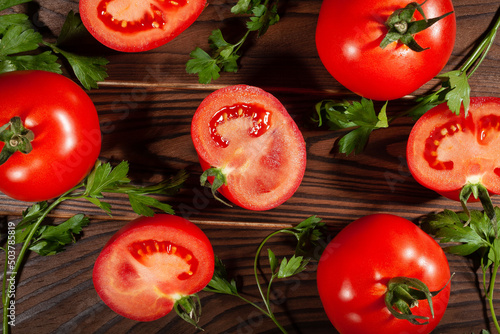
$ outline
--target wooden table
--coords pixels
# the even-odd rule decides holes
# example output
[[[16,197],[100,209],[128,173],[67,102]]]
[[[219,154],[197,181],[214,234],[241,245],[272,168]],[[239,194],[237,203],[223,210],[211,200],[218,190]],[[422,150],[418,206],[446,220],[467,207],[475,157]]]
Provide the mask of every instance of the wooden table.
[[[280,22],[259,39],[253,39],[245,51],[238,74],[224,73],[218,81],[208,85],[199,85],[196,76],[186,74],[184,66],[196,45],[208,50],[207,37],[213,29],[222,28],[230,39],[239,37],[244,18],[235,19],[230,10],[237,0],[209,0],[209,5],[195,23],[171,43],[149,52],[134,54],[114,52],[91,40],[84,50],[107,57],[109,78],[89,93],[99,112],[103,135],[102,159],[114,162],[126,160],[131,164],[131,176],[135,183],[142,184],[158,181],[184,168],[191,175],[178,195],[161,199],[173,206],[178,213],[198,224],[212,241],[215,253],[225,262],[231,275],[238,278],[245,296],[258,301],[252,266],[256,248],[262,239],[276,229],[295,225],[311,215],[318,215],[329,227],[333,235],[355,219],[376,212],[396,214],[416,222],[423,215],[445,209],[460,210],[460,205],[445,199],[415,182],[408,171],[405,162],[405,144],[413,122],[404,118],[388,129],[375,132],[364,154],[345,156],[331,149],[340,134],[308,124],[316,102],[326,98],[356,98],[337,83],[324,68],[317,55],[314,41],[315,27],[322,0],[282,1]],[[270,211],[252,212],[237,207],[229,208],[206,196],[198,181],[201,172],[190,136],[190,120],[199,103],[211,92],[220,87],[240,83],[258,86],[271,92],[284,104],[303,132],[307,145],[308,162],[304,179],[296,194],[284,204]],[[15,333],[193,333],[198,332],[173,313],[157,321],[146,323],[135,322],[117,315],[103,304],[93,288],[91,270],[100,250],[113,233],[136,216],[122,196],[113,196],[114,214],[112,218],[85,202],[74,201],[62,204],[51,216],[56,222],[75,213],[84,213],[92,219],[81,239],[61,254],[45,257],[30,254],[17,287]],[[480,292],[480,275],[470,260],[449,255],[450,270],[455,273],[449,306],[435,333],[476,333],[485,328],[492,328],[489,312]],[[292,333],[335,333],[326,316],[317,293],[314,262],[300,277],[274,285],[277,296],[276,313],[279,321]],[[202,292],[203,313],[200,324],[207,333],[277,333],[273,323],[236,298]],[[454,0],[458,28],[456,45],[445,71],[457,68],[479,38],[487,29],[499,7],[498,0]],[[78,11],[78,0],[39,0],[39,8],[20,6],[18,11],[28,11],[39,27],[45,24],[44,32],[57,34],[69,10]],[[470,82],[473,96],[500,96],[500,47],[497,39],[489,54]],[[17,219],[28,205],[0,195],[0,218]],[[271,239],[269,246],[280,256],[293,254],[294,241],[285,236]],[[407,98],[389,103],[389,113],[411,104]],[[433,88],[437,81],[432,81],[415,93],[422,94]]]

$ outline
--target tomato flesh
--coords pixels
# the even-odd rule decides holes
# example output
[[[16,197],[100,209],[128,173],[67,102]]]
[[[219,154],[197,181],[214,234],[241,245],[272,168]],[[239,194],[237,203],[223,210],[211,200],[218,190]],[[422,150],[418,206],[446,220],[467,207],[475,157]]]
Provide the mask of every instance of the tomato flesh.
[[[182,297],[198,292],[206,286],[212,277],[214,268],[214,257],[212,248],[208,239],[204,233],[192,223],[180,217],[167,215],[157,215],[153,217],[141,217],[129,223],[113,236],[103,249],[96,262],[93,272],[93,279],[96,290],[104,302],[117,313],[131,319],[142,321],[149,321],[157,319],[167,314],[171,311],[176,300]]]
[[[470,110],[466,119],[463,112],[458,116],[452,113],[445,104],[440,105],[429,111],[417,121],[413,128],[408,141],[407,154],[408,166],[415,179],[421,184],[451,199],[458,200],[461,189],[468,183],[481,183],[493,194],[500,194],[500,98],[479,98],[471,98]]]
[[[238,105],[240,104],[229,107],[225,107],[216,113],[215,113],[210,122],[209,130],[211,133],[212,138],[219,146],[224,148],[229,145],[229,141],[222,136],[220,132],[224,132],[224,125],[226,122],[230,122],[237,118],[248,118],[252,121],[252,126],[248,128],[249,134],[251,136],[258,137],[264,134],[271,126],[270,119],[272,114],[261,107],[248,105]],[[216,130],[220,127],[219,131]]]
[[[245,85],[238,85],[221,89],[211,94],[201,103],[194,116],[191,129],[193,142],[199,157],[203,170],[213,167],[221,169],[226,176],[227,184],[218,189],[226,198],[235,204],[248,209],[257,210],[268,210],[280,205],[292,196],[300,185],[305,171],[306,157],[305,142],[297,126],[283,106],[275,97],[259,88]]]
[[[326,313],[333,325],[340,333],[349,334],[370,333],[374,334],[401,333],[430,333],[438,324],[442,318],[448,304],[451,288],[449,283],[450,275],[449,265],[445,254],[438,243],[414,224],[404,218],[388,214],[373,214],[361,218],[351,223],[335,236],[324,251],[318,264],[317,275],[318,291]],[[405,320],[395,318],[386,307],[384,299],[389,280],[396,277],[405,277],[418,279],[427,285],[431,292],[445,288],[433,297],[434,315],[432,319],[428,302],[424,300],[419,301],[418,306],[411,308],[412,314],[430,317],[428,325],[415,325]]]
[[[206,4],[206,0],[168,0],[162,1],[146,0],[142,1],[122,0],[82,0],[79,5],[83,23],[95,38],[105,45],[119,51],[132,52],[149,50],[169,42],[192,24],[200,15]]]

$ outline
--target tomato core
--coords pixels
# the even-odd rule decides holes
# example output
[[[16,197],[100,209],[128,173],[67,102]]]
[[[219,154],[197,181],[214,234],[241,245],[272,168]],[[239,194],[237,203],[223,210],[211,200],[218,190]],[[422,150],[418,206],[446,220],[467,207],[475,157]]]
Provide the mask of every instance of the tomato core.
[[[124,6],[118,1],[103,0],[99,4],[97,8],[98,17],[103,23],[109,29],[123,33],[131,34],[143,31],[162,28],[167,24],[167,19],[164,15],[164,11],[172,11],[187,4],[187,0],[168,1],[164,1],[160,8],[153,4],[145,4],[134,8],[130,5]],[[130,16],[137,16],[137,18],[132,20]],[[141,17],[138,16],[141,12]]]
[[[190,268],[181,272],[177,277],[180,280],[186,280],[196,273],[198,266],[198,261],[189,250],[181,246],[172,243],[168,241],[147,240],[132,243],[128,248],[129,251],[134,258],[140,263],[145,266],[150,267],[156,264],[154,259],[156,254],[165,254],[176,257],[184,261],[183,267]]]
[[[249,136],[258,137],[264,134],[271,126],[271,113],[263,108],[255,105],[238,104],[232,106],[223,108],[214,114],[210,121],[209,128],[212,140],[220,147],[224,148],[229,145],[229,140],[223,137],[216,129],[221,125],[239,119],[245,118],[251,120],[251,126],[248,130]]]

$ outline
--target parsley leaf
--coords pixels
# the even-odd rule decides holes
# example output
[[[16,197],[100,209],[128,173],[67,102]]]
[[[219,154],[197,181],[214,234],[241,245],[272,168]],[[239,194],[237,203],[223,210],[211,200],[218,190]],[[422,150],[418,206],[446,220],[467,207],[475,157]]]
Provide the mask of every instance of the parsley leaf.
[[[444,212],[427,216],[423,222],[423,230],[434,235],[441,240],[442,243],[453,243],[452,245],[444,247],[447,252],[463,256],[472,254],[480,249],[489,247],[495,236],[494,230],[489,217],[484,213],[476,210],[470,211],[470,220],[466,213],[456,213],[447,209]],[[469,224],[465,224],[469,221]]]
[[[251,32],[257,31],[259,37],[266,33],[268,28],[279,21],[277,6],[278,1],[244,0],[239,0],[231,9],[232,14],[246,14],[250,15],[249,19],[246,23],[247,31],[237,43],[233,44],[226,41],[220,29],[213,30],[209,38],[209,45],[212,50],[212,54],[207,53],[198,47],[189,54],[191,58],[186,64],[186,72],[190,74],[197,74],[199,82],[203,84],[207,84],[220,77],[220,71],[231,72],[237,72],[238,68],[237,60],[241,57],[239,51],[241,47],[247,39]]]
[[[64,23],[56,44],[47,43],[43,43],[49,47],[57,54],[61,54],[68,62],[72,68],[75,75],[84,87],[89,90],[93,88],[98,88],[97,82],[102,81],[108,77],[106,70],[106,66],[108,62],[104,57],[95,57],[83,56],[62,50],[61,45],[75,39],[78,39],[86,30],[79,16],[70,10]]]
[[[470,103],[470,93],[471,89],[469,85],[467,75],[465,72],[458,70],[454,71],[450,71],[437,77],[444,81],[443,82],[443,87],[448,88],[444,99],[447,101],[448,108],[455,114],[459,115],[463,103],[464,111],[465,118],[467,115]]]
[[[215,270],[211,281],[203,291],[232,295],[237,297],[253,306],[263,314],[272,319],[277,326],[283,329],[275,317],[271,305],[271,286],[275,279],[288,278],[304,271],[311,258],[301,255],[295,254],[289,259],[285,257],[279,262],[272,250],[268,248],[268,258],[271,269],[272,275],[267,284],[267,293],[264,293],[258,275],[258,262],[262,248],[269,239],[278,234],[283,233],[294,235],[298,241],[297,250],[304,253],[315,253],[321,255],[322,251],[327,244],[323,239],[325,228],[325,224],[321,223],[321,219],[315,216],[311,216],[296,226],[288,228],[281,229],[272,233],[261,242],[254,257],[254,274],[258,289],[264,303],[265,307],[262,307],[239,294],[236,284],[234,280],[229,280],[226,269],[222,262],[216,256],[215,261]],[[309,252],[305,252],[306,245],[314,248]]]
[[[156,184],[142,187],[130,185],[131,180],[127,176],[129,169],[129,164],[125,161],[123,161],[113,169],[109,163],[97,162],[95,167],[84,183],[85,187],[85,192],[81,196],[111,215],[111,205],[101,200],[104,196],[103,193],[116,193],[127,194],[132,208],[138,215],[151,216],[155,213],[150,207],[156,208],[168,213],[173,214],[174,212],[171,206],[149,196],[151,194],[172,194],[178,190],[187,178],[185,171],[181,171],[176,175],[171,178]]]
[[[386,113],[387,102],[382,108],[378,115],[375,112],[373,101],[368,99],[362,98],[360,102],[354,101],[350,103],[346,101],[339,102],[331,100],[324,100],[316,104],[316,117],[312,120],[318,123],[320,127],[324,122],[332,130],[344,130],[346,129],[351,130],[341,138],[339,142],[339,151],[348,155],[353,152],[356,154],[362,152],[368,141],[371,132],[376,129],[389,127],[388,121]]]
[[[29,2],[32,0],[0,0],[0,11],[1,11],[14,6],[17,5]]]
[[[29,249],[43,256],[52,255],[64,251],[64,246],[75,242],[75,235],[80,233],[83,227],[89,225],[89,219],[82,214],[78,214],[62,223],[54,226],[50,225],[45,225],[37,227],[34,238],[31,242]],[[21,243],[25,241],[32,228],[35,228],[35,222],[23,228],[16,227],[16,243]]]
[[[78,55],[61,49],[61,45],[71,40],[77,40],[86,30],[79,16],[71,11],[69,12],[56,44],[45,42],[41,34],[33,29],[27,15],[21,14],[8,14],[0,16],[0,73],[19,70],[44,70],[62,74],[61,66],[58,62],[60,55],[67,60],[77,78],[86,89],[98,88],[97,82],[104,80],[107,76],[106,70],[107,60],[101,57],[90,57]],[[29,1],[4,1],[0,3],[0,8],[6,8]],[[41,51],[41,46],[50,47],[49,51]]]
[[[276,274],[276,278],[287,278],[295,275],[303,271],[309,262],[309,260],[305,259],[301,256],[297,256],[293,255],[289,261],[285,256],[281,262],[278,272]]]

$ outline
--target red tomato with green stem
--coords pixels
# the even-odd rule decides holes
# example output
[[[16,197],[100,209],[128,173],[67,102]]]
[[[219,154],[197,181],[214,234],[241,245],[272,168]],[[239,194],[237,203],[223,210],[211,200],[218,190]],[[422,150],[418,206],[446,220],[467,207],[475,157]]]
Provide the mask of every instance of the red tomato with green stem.
[[[192,139],[205,175],[213,183],[212,190],[216,189],[231,202],[241,207],[253,210],[268,210],[278,206],[290,198],[298,188],[303,178],[306,165],[306,149],[303,137],[296,124],[284,107],[274,96],[259,88],[245,85],[236,85],[217,90],[204,99],[196,111],[192,121],[191,131]]]
[[[429,23],[432,19],[447,15],[422,31],[418,31],[419,27],[410,28],[413,22],[424,19],[419,11],[413,9],[414,13],[409,16],[400,15],[392,16],[391,25],[386,24],[392,13],[410,4],[412,0],[384,0],[380,1],[364,0],[324,0],[319,15],[316,32],[316,43],[318,54],[325,67],[338,82],[353,92],[367,98],[377,100],[390,100],[402,97],[415,91],[438,74],[447,63],[453,50],[456,31],[455,14],[450,14],[453,10],[452,0],[427,0],[420,4]],[[390,28],[393,34],[397,26],[405,34],[399,33],[403,38],[397,41],[384,40]],[[382,40],[386,44],[384,48],[381,47]],[[418,51],[414,51],[409,47],[415,47]]]
[[[93,273],[93,281],[95,289],[100,297],[113,311],[127,318],[139,321],[151,321],[163,317],[171,311],[175,303],[182,298],[198,292],[204,288],[212,278],[214,270],[214,256],[212,247],[208,238],[195,224],[183,218],[173,215],[159,214],[152,217],[141,217],[132,221],[120,229],[106,244],[95,262]]]
[[[80,0],[79,6],[82,22],[90,33],[102,44],[117,51],[130,52],[137,52],[149,50],[165,44],[176,37],[190,26],[200,15],[206,5],[206,0],[171,0],[167,1],[147,0],[138,1],[128,0]]]
[[[342,334],[377,333],[385,334],[400,333],[429,333],[437,326],[445,312],[449,300],[450,290],[450,270],[445,254],[437,242],[413,223],[403,218],[388,214],[373,214],[361,218],[348,225],[329,243],[319,261],[317,272],[317,282],[319,294],[325,310],[334,327]],[[417,305],[409,308],[413,316],[424,317],[412,319],[422,324],[414,324],[407,320],[397,318],[389,311],[390,306],[396,313],[401,314],[401,310],[395,309],[393,305],[394,299],[387,305],[385,300],[388,293],[394,297],[400,296],[401,289],[415,292],[413,288],[404,285],[393,285],[406,281],[403,277],[423,283],[432,292],[440,291],[432,298],[433,316],[427,299],[419,300]],[[408,296],[403,291],[402,296]]]
[[[500,98],[488,97],[472,97],[466,118],[463,107],[459,116],[452,113],[446,104],[438,105],[424,114],[414,125],[409,136],[407,147],[407,160],[409,169],[415,180],[424,186],[450,199],[459,200],[462,191],[467,185],[481,187],[491,194],[500,194]]]
[[[57,197],[74,187],[91,171],[99,155],[101,146],[101,134],[98,117],[95,106],[84,90],[71,80],[59,74],[42,71],[19,71],[0,74],[0,103],[2,111],[0,118],[0,163],[0,191],[17,200],[32,202],[47,200]]]

